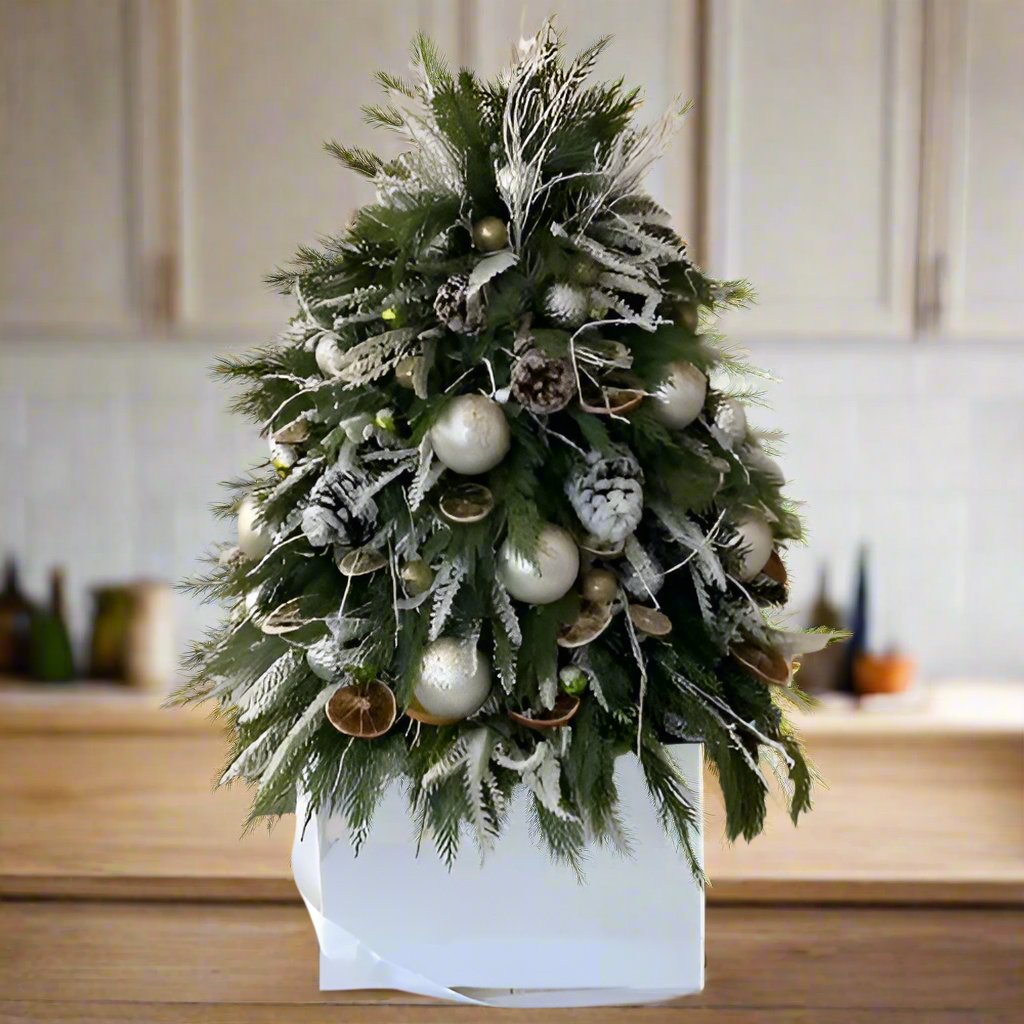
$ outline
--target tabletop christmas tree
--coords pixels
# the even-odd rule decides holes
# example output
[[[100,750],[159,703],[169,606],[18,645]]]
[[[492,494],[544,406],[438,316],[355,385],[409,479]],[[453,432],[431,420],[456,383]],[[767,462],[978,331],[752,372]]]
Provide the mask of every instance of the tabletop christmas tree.
[[[800,521],[781,491],[782,473],[744,413],[751,391],[718,386],[747,372],[712,330],[716,313],[749,297],[742,283],[713,281],[703,274],[641,181],[685,112],[680,106],[649,126],[635,122],[639,94],[618,83],[588,84],[605,39],[570,59],[548,23],[495,82],[451,71],[426,38],[414,43],[412,82],[381,72],[386,103],[366,109],[367,121],[396,133],[405,146],[394,160],[332,143],[329,151],[376,186],[376,202],[359,210],[341,236],[300,254],[273,282],[296,299],[297,312],[276,344],[218,366],[241,389],[236,408],[254,418],[269,439],[269,459],[221,509],[238,518],[239,539],[194,586],[229,606],[224,623],[195,648],[183,701],[215,700],[231,722],[235,744],[221,780],[255,783],[253,819],[292,812],[300,795],[312,811],[342,815],[356,847],[365,842],[376,806],[389,783],[404,786],[415,831],[450,862],[469,833],[483,852],[498,839],[517,790],[524,790],[536,828],[553,855],[579,868],[588,843],[629,846],[614,784],[617,758],[637,757],[664,826],[699,873],[690,837],[699,808],[669,754],[672,743],[701,742],[723,789],[728,836],[751,838],[762,829],[770,777],[779,779],[795,817],[809,806],[812,774],[783,713],[797,657],[826,643],[827,635],[788,632],[776,622],[788,588],[781,552],[800,536]]]

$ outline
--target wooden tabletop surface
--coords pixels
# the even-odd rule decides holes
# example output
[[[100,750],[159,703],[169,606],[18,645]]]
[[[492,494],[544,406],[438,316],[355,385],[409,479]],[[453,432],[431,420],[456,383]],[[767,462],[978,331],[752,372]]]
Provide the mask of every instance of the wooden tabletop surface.
[[[241,789],[213,792],[210,784],[223,757],[223,736],[202,712],[161,711],[152,699],[106,691],[27,692],[9,688],[0,693],[0,1021],[267,1022],[455,1022],[491,1019],[493,1012],[436,1004],[391,992],[321,993],[317,990],[315,936],[289,876],[290,821],[239,840],[248,795]],[[712,785],[708,791],[707,863],[715,885],[708,892],[708,984],[704,993],[665,1007],[554,1011],[501,1011],[501,1020],[729,1024],[883,1024],[1017,1021],[1024,998],[1024,746],[1018,729],[872,729],[865,725],[806,731],[810,752],[828,781],[813,814],[795,831],[777,806],[762,839],[730,848],[719,839],[721,808]]]

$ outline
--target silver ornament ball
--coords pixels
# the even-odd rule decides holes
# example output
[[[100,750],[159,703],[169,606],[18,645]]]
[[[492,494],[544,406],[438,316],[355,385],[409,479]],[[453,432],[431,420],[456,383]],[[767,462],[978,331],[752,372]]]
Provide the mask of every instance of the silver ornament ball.
[[[462,719],[474,714],[485,702],[491,690],[491,673],[489,660],[471,641],[442,637],[426,646],[421,659],[419,679],[414,692],[415,699],[426,712],[440,718]]]
[[[248,558],[255,561],[262,559],[270,550],[272,542],[266,527],[256,522],[258,509],[255,499],[250,494],[242,500],[239,506],[237,516],[238,545],[243,554]]]
[[[707,378],[696,366],[687,362],[676,362],[671,365],[668,375],[654,393],[655,410],[659,419],[668,426],[678,429],[684,428],[696,420],[704,406],[707,389]]]
[[[511,441],[509,427],[501,406],[485,395],[460,395],[447,404],[430,431],[430,440],[435,454],[443,465],[459,474],[474,475],[488,471],[499,463],[508,452]]]
[[[763,516],[753,513],[749,513],[735,524],[742,553],[739,574],[741,581],[748,582],[754,579],[763,569],[772,553],[774,541],[770,526]]]
[[[513,548],[507,539],[498,552],[498,571],[500,579],[513,598],[536,605],[553,603],[561,598],[573,587],[579,571],[579,551],[575,541],[567,531],[549,522],[541,529],[535,553],[536,567]]]

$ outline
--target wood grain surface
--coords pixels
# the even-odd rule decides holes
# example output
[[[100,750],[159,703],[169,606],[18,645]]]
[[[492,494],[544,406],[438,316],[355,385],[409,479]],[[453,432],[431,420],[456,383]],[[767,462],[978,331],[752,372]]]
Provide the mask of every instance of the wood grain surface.
[[[25,701],[7,702],[0,698],[0,895],[293,899],[289,862],[292,822],[286,818],[272,833],[262,829],[240,838],[249,798],[244,788],[212,791],[226,748],[217,726],[194,712],[162,711],[145,702],[110,702],[53,710],[37,700],[30,715]],[[819,790],[814,811],[794,830],[780,804],[771,808],[766,833],[752,844],[727,845],[721,838],[723,812],[714,781],[708,779],[706,858],[712,881],[710,901],[890,900],[944,902],[1024,902],[1024,741],[1019,734],[907,735],[868,732],[808,736],[808,748],[827,784]]]
[[[464,1022],[494,1018],[494,1011],[443,1005],[416,997],[390,992],[320,993],[316,981],[316,941],[305,910],[296,906],[249,904],[0,901],[0,1020],[269,1021]],[[661,1007],[566,1011],[502,1010],[501,1021],[640,1021],[651,1024],[673,1021],[879,1021],[1009,1021],[1024,1004],[1024,912],[1019,910],[757,907],[713,907],[708,919],[708,982],[704,993]]]

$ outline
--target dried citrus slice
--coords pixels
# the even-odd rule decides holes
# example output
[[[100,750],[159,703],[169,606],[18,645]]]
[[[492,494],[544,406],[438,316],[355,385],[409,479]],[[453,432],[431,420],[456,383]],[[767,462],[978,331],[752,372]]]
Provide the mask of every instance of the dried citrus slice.
[[[287,633],[299,629],[309,621],[300,614],[301,598],[294,598],[277,607],[264,618],[260,624],[260,628],[264,633],[274,635]]]
[[[624,544],[606,541],[587,534],[578,539],[579,547],[586,552],[598,558],[608,560],[616,559],[624,555]]]
[[[387,563],[387,557],[375,549],[366,547],[352,550],[340,558],[337,564],[339,569],[343,575],[351,577],[365,575],[376,571],[384,567]]]
[[[553,708],[549,710],[545,709],[536,714],[509,712],[509,716],[514,722],[527,728],[541,731],[560,727],[566,725],[575,716],[581,704],[580,698],[563,692],[557,696]]]
[[[785,588],[788,584],[788,574],[785,565],[782,560],[777,551],[773,550],[761,572]]]
[[[308,440],[310,436],[310,427],[308,421],[300,418],[284,425],[271,435],[274,441],[279,443],[296,444],[302,443]]]
[[[397,718],[397,707],[393,691],[382,682],[374,680],[344,687],[336,691],[330,699],[326,707],[327,718],[335,728],[346,735],[366,739],[376,738],[387,733]]]
[[[609,605],[589,603],[582,605],[576,620],[562,630],[557,639],[558,645],[564,648],[574,648],[582,646],[596,639],[609,625],[612,617]]]
[[[647,395],[644,391],[632,388],[604,388],[599,391],[588,393],[585,397],[581,398],[580,407],[586,412],[597,415],[624,415],[637,407]]]
[[[792,664],[778,651],[762,649],[751,644],[740,644],[733,648],[731,652],[733,658],[753,675],[767,684],[785,686],[789,685],[793,674]]]
[[[426,725],[441,726],[450,725],[462,720],[460,717],[447,717],[435,715],[427,711],[420,705],[418,701],[414,698],[405,710],[406,717]]]
[[[485,486],[473,483],[464,483],[447,490],[440,499],[439,506],[442,515],[451,522],[461,524],[478,522],[487,517],[494,508],[494,500],[492,492]]]
[[[672,629],[671,620],[661,612],[655,609],[630,603],[628,613],[636,629],[650,636],[661,637],[668,635]]]

